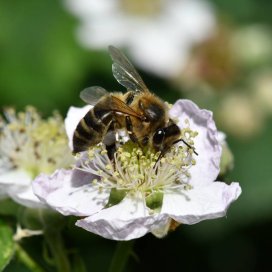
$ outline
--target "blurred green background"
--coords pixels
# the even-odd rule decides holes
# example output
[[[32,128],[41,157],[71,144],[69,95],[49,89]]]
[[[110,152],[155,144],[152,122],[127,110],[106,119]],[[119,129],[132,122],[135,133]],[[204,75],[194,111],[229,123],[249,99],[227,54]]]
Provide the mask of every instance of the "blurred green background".
[[[227,132],[229,145],[234,155],[234,169],[225,177],[225,182],[236,181],[240,182],[243,192],[240,198],[230,208],[226,218],[208,221],[191,226],[180,226],[177,230],[161,240],[148,235],[136,241],[134,247],[134,257],[129,259],[127,271],[265,271],[271,271],[272,215],[272,183],[271,156],[272,136],[271,107],[263,113],[264,105],[258,103],[257,108],[263,118],[255,120],[254,110],[249,107],[252,117],[241,122],[257,122],[256,130],[238,134],[234,132],[240,127],[223,126],[227,122],[232,124],[231,106],[229,112],[229,120],[222,119],[219,105],[224,105],[224,99],[229,99],[229,92],[234,96],[237,89],[243,89],[242,96],[249,102],[257,100],[250,90],[252,80],[262,71],[272,69],[271,55],[263,60],[244,65],[234,72],[238,77],[229,79],[227,86],[210,84],[207,92],[207,84],[202,85],[205,79],[201,78],[202,83],[194,86],[188,91],[186,85],[158,77],[139,68],[141,74],[148,86],[164,99],[172,103],[179,98],[191,98],[205,108],[213,110],[218,128]],[[20,110],[27,105],[35,105],[44,116],[51,114],[53,110],[58,109],[64,117],[70,105],[79,106],[85,105],[79,98],[79,92],[87,86],[100,85],[110,90],[118,90],[119,87],[112,75],[110,58],[105,50],[95,50],[83,48],[77,40],[75,33],[79,21],[64,8],[62,1],[45,0],[11,1],[0,0],[0,107],[13,106]],[[210,0],[215,8],[217,18],[226,25],[229,31],[256,24],[265,25],[266,35],[272,35],[272,2],[265,0],[244,0],[240,1]],[[96,236],[71,226],[65,229],[65,242],[80,253],[88,271],[106,271],[112,257],[116,243]],[[31,254],[40,249],[40,239],[35,237],[24,241],[24,245]],[[30,271],[14,259],[5,271]],[[272,86],[270,85],[268,92],[272,100]],[[243,44],[239,50],[246,50]],[[191,89],[198,89],[194,93]]]

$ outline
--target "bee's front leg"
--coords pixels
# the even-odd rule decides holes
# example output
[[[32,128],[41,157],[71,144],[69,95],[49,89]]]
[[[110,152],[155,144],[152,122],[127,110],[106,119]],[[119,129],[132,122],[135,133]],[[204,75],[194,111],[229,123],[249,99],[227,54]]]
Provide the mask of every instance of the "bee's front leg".
[[[126,127],[128,134],[130,138],[134,143],[138,143],[138,140],[134,132],[133,131],[133,127],[132,122],[130,116],[126,116],[125,120],[126,122]]]

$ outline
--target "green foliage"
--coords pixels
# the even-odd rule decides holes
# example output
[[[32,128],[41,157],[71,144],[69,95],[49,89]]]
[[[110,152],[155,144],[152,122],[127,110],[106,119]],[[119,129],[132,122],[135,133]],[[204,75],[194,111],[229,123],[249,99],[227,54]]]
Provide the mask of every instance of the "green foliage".
[[[0,81],[1,103],[4,105],[12,105],[16,102],[16,106],[20,108],[30,104],[38,107],[40,111],[49,114],[53,109],[60,108],[67,108],[74,96],[78,90],[79,81],[84,73],[85,54],[76,43],[74,39],[74,32],[75,21],[68,14],[61,5],[61,1],[52,1],[32,0],[24,2],[16,0],[14,1],[0,1],[0,42],[1,46],[0,55],[1,62],[0,69]]]
[[[8,198],[7,198],[0,201],[0,215],[11,216],[16,216],[18,213],[19,208],[20,210],[20,206]]]
[[[0,271],[4,271],[3,270],[7,265],[10,261],[13,256],[15,248],[15,245],[13,239],[13,234],[11,228],[1,220],[0,223],[0,267]]]
[[[250,23],[256,21],[264,23],[270,23],[272,22],[271,18],[271,14],[272,2],[265,0],[241,0],[238,2],[234,1],[220,0],[211,0],[217,7],[221,15],[228,18],[230,17],[238,23]]]

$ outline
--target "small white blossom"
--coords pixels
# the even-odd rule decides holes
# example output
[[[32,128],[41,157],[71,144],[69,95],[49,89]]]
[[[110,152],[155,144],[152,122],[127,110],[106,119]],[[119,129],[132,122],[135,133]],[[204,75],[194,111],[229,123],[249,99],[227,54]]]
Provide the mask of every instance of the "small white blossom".
[[[57,114],[44,121],[33,107],[27,107],[25,112],[16,113],[14,109],[9,108],[4,111],[4,118],[0,119],[0,185],[2,197],[10,197],[17,202],[23,205],[31,207],[37,207],[44,206],[32,192],[31,183],[36,176],[41,173],[46,173],[50,174],[59,168],[68,167],[74,160],[70,153],[67,137],[65,133],[63,121],[61,117]]]
[[[129,141],[117,148],[113,160],[109,159],[103,144],[100,144],[79,155],[75,170],[58,170],[52,175],[40,175],[33,183],[34,193],[45,203],[65,215],[73,215],[86,217],[77,221],[76,225],[109,239],[120,240],[128,240],[140,237],[150,232],[159,237],[165,236],[170,229],[174,229],[178,224],[194,224],[204,220],[225,216],[227,209],[232,202],[237,199],[241,192],[239,184],[234,182],[229,185],[222,182],[214,182],[219,173],[221,146],[218,140],[218,134],[210,111],[199,109],[194,103],[188,100],[178,100],[170,110],[170,117],[175,120],[180,128],[183,138],[191,147],[181,144],[173,146],[165,156],[158,161],[158,154],[147,148],[141,148]],[[66,118],[66,125],[69,126],[69,120]]]
[[[106,48],[110,44],[120,47],[126,47],[137,65],[162,77],[172,77],[177,75],[183,68],[188,57],[189,52],[193,45],[207,38],[212,32],[215,25],[215,18],[213,10],[209,3],[203,0],[153,0],[149,1],[143,0],[118,0],[114,1],[100,0],[66,0],[65,2],[69,10],[80,18],[80,26],[78,30],[78,37],[81,43],[86,46],[92,48]]]
[[[234,136],[240,138],[249,138],[261,132],[265,122],[265,114],[260,106],[258,105],[257,100],[253,100],[250,96],[246,95],[242,90],[236,90],[236,92],[231,93],[226,97],[219,103],[220,109],[218,112],[218,117],[225,131]]]

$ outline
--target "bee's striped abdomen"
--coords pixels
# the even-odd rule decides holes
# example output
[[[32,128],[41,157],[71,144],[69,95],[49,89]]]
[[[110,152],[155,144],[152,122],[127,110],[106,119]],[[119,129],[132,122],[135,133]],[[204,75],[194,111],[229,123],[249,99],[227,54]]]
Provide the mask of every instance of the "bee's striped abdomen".
[[[112,120],[112,112],[109,106],[110,100],[110,96],[106,96],[99,101],[84,117],[78,124],[74,133],[73,138],[73,152],[75,153],[87,150],[90,147],[97,144],[102,141],[106,131],[105,130],[109,128],[109,125]]]
[[[90,147],[102,141],[102,138],[104,134],[104,132],[107,126],[102,120],[97,118],[94,113],[95,108],[94,108],[90,110],[78,124],[74,133],[73,140],[73,152],[75,153],[87,150]]]

